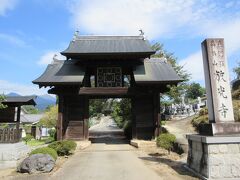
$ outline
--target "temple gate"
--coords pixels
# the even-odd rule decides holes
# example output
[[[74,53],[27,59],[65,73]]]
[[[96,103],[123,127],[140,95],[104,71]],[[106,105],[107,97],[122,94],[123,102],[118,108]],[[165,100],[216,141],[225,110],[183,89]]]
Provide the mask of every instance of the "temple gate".
[[[164,59],[158,58],[149,58],[156,52],[152,50],[148,41],[142,36],[82,36],[75,34],[67,49],[60,54],[66,56],[66,60],[62,61],[54,59],[48,66],[43,74],[32,82],[40,87],[52,87],[48,92],[58,96],[58,105],[59,110],[58,114],[57,133],[58,140],[67,139],[81,140],[88,139],[88,117],[89,99],[94,98],[130,98],[132,103],[132,137],[139,139],[151,139],[159,133],[160,110],[159,105],[159,94],[168,91],[168,85],[176,85],[181,80],[169,63]]]

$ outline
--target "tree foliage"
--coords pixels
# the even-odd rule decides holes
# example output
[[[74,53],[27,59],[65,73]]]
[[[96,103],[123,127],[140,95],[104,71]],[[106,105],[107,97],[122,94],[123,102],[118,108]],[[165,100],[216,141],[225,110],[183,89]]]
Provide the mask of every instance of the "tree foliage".
[[[233,69],[233,70],[236,74],[237,75],[237,79],[240,79],[240,62],[238,62],[238,66]]]
[[[131,113],[131,99],[125,98],[124,98],[120,100],[118,99],[113,101],[112,106],[113,111],[112,111],[111,115],[114,119],[117,124],[121,129],[122,127],[127,138],[131,139],[132,137],[132,123],[131,118],[132,120]]]
[[[39,122],[38,125],[41,126],[46,126],[48,128],[56,127],[57,120],[58,110],[58,106],[53,106],[47,111],[46,111],[43,117]]]
[[[91,99],[89,102],[89,113],[90,117],[96,116],[101,113],[104,113],[104,111],[107,107],[108,106],[107,101],[107,99]]]
[[[0,95],[0,109],[6,108],[6,105],[2,104],[2,100],[3,102],[5,100],[5,96],[4,95]]]
[[[197,99],[197,97],[201,97],[203,96],[205,92],[205,88],[201,87],[202,86],[198,83],[194,83],[194,82],[190,84],[189,85],[187,88],[186,93],[186,97],[190,99]]]
[[[181,65],[177,64],[177,59],[174,55],[174,54],[169,52],[165,50],[163,44],[161,44],[157,42],[158,43],[156,43],[152,45],[152,49],[156,51],[156,52],[152,57],[158,58],[162,58],[166,59],[167,62],[172,65],[173,69],[175,70],[178,75],[183,81],[178,84],[178,86],[169,86],[169,92],[166,93],[170,99],[174,101],[175,103],[179,103],[181,100],[181,98],[185,92],[185,91],[187,88],[187,82],[188,82],[190,78],[190,74],[186,71],[185,71]]]
[[[33,139],[33,136],[29,134],[26,135],[26,136],[22,138],[23,142],[24,140],[26,144]]]

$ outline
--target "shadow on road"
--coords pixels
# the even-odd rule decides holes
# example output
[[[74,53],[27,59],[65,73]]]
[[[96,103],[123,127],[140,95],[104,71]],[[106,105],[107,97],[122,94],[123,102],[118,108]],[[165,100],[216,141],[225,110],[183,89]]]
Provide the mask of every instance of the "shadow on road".
[[[89,140],[93,143],[97,143],[114,144],[129,144],[130,142],[124,135],[123,131],[121,130],[117,130],[119,131],[90,131],[89,136]]]

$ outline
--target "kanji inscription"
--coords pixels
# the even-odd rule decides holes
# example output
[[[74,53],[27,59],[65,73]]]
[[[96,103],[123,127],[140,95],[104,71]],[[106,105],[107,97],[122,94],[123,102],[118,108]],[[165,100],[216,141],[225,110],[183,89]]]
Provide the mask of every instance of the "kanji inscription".
[[[204,66],[205,80],[207,92],[207,97],[209,117],[209,122],[227,122],[234,121],[232,102],[229,78],[227,62],[225,59],[224,39],[206,39],[202,44],[203,60]]]

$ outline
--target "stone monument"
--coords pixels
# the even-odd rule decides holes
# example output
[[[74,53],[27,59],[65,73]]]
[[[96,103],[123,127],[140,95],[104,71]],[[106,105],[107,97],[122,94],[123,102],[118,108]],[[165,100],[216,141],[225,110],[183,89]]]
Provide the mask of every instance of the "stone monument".
[[[187,135],[189,147],[188,158],[188,167],[194,171],[204,179],[240,179],[240,123],[234,122],[234,118],[230,85],[227,62],[225,59],[224,39],[207,39],[202,42],[202,49],[204,69],[206,89],[207,93],[207,103],[209,120],[209,124],[203,124],[200,128],[199,135]]]

